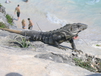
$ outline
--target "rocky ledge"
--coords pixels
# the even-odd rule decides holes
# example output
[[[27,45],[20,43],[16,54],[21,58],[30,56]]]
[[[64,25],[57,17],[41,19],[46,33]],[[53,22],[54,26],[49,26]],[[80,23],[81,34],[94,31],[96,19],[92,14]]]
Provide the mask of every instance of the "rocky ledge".
[[[23,39],[23,36],[16,34],[1,30],[0,31],[0,76],[101,76],[101,50],[99,49],[93,48],[89,46],[82,44],[84,43],[78,44],[77,43],[77,48],[82,50],[83,52],[84,53],[80,54],[72,52],[71,47],[69,43],[63,43],[62,45],[66,47],[67,47],[68,50],[62,50],[57,48],[43,43],[38,41],[29,42],[29,41],[24,43],[27,45],[28,42],[28,46],[24,48],[21,47],[21,43],[20,45],[18,42],[22,43],[21,40],[22,37]],[[0,13],[0,22],[6,23],[7,27],[8,25],[10,29],[14,29],[21,30],[16,28],[16,25],[12,26],[8,24],[4,14]],[[16,40],[20,38],[20,41],[18,41]]]

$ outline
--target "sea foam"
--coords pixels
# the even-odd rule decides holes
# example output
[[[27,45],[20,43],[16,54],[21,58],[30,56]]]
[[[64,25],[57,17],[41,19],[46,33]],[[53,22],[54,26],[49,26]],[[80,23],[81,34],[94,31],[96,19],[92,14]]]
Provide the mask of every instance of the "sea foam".
[[[63,26],[67,24],[67,21],[66,20],[62,20],[57,17],[54,15],[50,13],[46,13],[46,17],[48,21],[49,20],[52,24],[53,23],[59,24]]]

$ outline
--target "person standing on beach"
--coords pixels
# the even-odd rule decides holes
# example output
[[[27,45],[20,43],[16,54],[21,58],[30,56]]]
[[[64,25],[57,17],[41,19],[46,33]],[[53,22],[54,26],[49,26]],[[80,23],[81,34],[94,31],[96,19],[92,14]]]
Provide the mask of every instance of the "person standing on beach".
[[[21,23],[22,23],[22,28],[25,29],[26,24],[24,18]]]
[[[28,0],[25,1],[28,2]]]
[[[11,3],[11,1],[7,0],[4,2],[7,3]]]
[[[29,22],[28,29],[32,30],[33,26],[33,24],[31,20],[30,19],[29,17],[28,20]]]
[[[17,22],[19,20],[20,14],[20,9],[18,4],[17,7],[16,6],[14,14],[15,14],[17,10],[17,18],[18,16]]]

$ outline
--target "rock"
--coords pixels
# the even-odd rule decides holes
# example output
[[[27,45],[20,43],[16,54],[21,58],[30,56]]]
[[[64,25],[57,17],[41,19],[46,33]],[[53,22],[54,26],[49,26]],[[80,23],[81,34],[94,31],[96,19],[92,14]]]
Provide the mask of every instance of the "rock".
[[[6,15],[5,7],[3,7],[0,3],[0,12],[4,14],[2,15]]]
[[[84,76],[92,74],[96,74],[91,72],[76,66],[72,66],[68,64],[54,62],[49,60],[40,59],[33,57],[39,53],[32,51],[27,51],[23,50],[25,51],[19,50],[19,51],[18,53],[16,49],[14,50],[1,47],[0,48],[0,69],[1,67],[0,71],[0,75],[3,76],[5,76],[10,74],[13,75],[15,74],[15,76],[17,75],[28,76]],[[17,52],[14,52],[15,51]]]
[[[20,48],[16,48],[12,46],[8,46],[10,45],[9,40],[13,40],[15,36],[22,36],[14,33],[8,33],[10,32],[0,30],[0,76],[101,76],[101,74],[99,73],[90,72],[90,71],[74,65],[75,64],[73,60],[73,58],[77,58],[81,59],[85,61],[87,61],[88,57],[94,63],[99,61],[100,57],[98,57],[101,53],[101,51],[97,49],[94,49],[88,46],[84,46],[83,43],[81,48],[80,46],[82,45],[77,45],[78,48],[83,50],[84,54],[80,54],[72,53],[72,51],[73,50],[69,49],[65,51],[49,45],[45,44],[41,42],[37,41],[29,42],[35,47],[29,48],[23,48],[25,49]],[[20,30],[22,29],[17,29],[13,23],[14,26],[9,25],[7,22],[4,14],[0,13],[0,20],[6,24],[11,29],[15,29]],[[64,45],[69,46],[71,45],[64,43],[63,43]],[[94,67],[94,64],[92,64],[92,67]],[[96,58],[95,54],[96,55],[98,56]],[[3,11],[5,14],[4,10],[3,8]],[[101,70],[100,68],[99,71]]]

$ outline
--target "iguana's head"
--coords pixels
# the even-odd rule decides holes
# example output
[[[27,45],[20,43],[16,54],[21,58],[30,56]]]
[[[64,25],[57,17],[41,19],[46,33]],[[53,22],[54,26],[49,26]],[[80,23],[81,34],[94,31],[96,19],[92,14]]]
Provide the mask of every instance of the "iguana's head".
[[[73,35],[77,34],[83,30],[85,30],[87,27],[87,25],[82,23],[73,23],[75,24],[71,24],[71,26],[69,30],[70,30]]]

